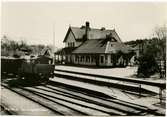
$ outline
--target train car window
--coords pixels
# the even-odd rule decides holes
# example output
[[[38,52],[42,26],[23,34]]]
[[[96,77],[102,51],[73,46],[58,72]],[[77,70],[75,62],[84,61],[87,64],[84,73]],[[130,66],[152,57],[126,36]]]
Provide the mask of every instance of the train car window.
[[[49,64],[51,64],[51,60],[49,60]]]

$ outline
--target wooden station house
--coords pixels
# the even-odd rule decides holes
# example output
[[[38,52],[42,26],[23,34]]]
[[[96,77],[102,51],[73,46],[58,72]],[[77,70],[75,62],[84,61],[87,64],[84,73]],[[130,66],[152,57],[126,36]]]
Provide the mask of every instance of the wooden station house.
[[[133,50],[129,47],[127,46],[123,43],[118,35],[115,30],[109,30],[104,28],[104,27],[100,29],[91,28],[89,22],[86,22],[85,26],[78,27],[74,27],[70,26],[69,27],[63,42],[65,43],[65,48],[64,48],[60,50],[55,53],[56,58],[56,62],[62,62],[60,63],[79,65],[96,66],[109,67],[124,66],[128,65],[128,63],[130,59],[133,55]]]

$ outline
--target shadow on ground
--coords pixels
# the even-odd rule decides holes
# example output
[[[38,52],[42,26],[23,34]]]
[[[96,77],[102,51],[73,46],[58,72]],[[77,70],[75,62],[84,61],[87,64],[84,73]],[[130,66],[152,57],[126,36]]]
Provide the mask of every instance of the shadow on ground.
[[[7,77],[5,76],[6,77],[3,76],[1,80],[3,84],[4,82],[6,84],[10,87],[21,87],[19,86],[24,87],[29,87],[41,85],[45,85],[47,83],[45,82],[38,82],[40,81],[34,78],[26,79],[19,79],[13,76],[8,77],[10,76]]]

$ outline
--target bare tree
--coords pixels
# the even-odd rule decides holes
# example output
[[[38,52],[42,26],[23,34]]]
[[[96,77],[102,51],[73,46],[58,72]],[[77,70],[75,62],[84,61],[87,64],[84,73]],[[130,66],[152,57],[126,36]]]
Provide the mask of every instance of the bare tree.
[[[161,39],[166,39],[167,35],[167,28],[165,24],[164,26],[160,27],[156,27],[155,30],[155,35],[156,35],[158,39],[163,40]]]
[[[167,32],[167,28],[165,24],[164,26],[160,27],[156,27],[155,30],[155,34],[158,39],[158,43],[157,44],[160,51],[159,53],[160,53],[159,57],[159,61],[160,73],[160,77],[165,77],[166,75],[166,44]]]

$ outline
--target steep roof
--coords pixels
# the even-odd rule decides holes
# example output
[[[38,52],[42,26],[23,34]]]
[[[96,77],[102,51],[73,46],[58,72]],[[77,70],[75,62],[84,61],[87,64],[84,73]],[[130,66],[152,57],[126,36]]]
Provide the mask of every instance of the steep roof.
[[[106,48],[106,44],[105,43],[103,44],[104,39],[93,39],[85,41],[82,45],[75,49],[72,53],[104,53]]]
[[[105,39],[107,35],[108,35],[112,34],[113,38],[114,36],[115,38],[118,42],[122,42],[115,30],[108,30],[104,29],[104,30],[92,28],[89,28],[88,33],[88,39]],[[69,28],[66,35],[64,41],[63,41],[64,43],[67,39],[68,35],[70,32],[71,31],[74,36],[74,37],[76,40],[77,41],[82,41],[83,37],[85,34],[85,28],[73,27],[69,27]]]
[[[72,27],[70,26],[65,37],[64,42],[66,41],[70,32],[71,32],[74,37],[76,41],[83,41],[83,43],[78,47],[72,51],[71,52],[75,54],[80,53],[116,53],[120,51],[124,53],[129,53],[132,49],[124,44],[121,40],[119,36],[118,35],[115,30],[101,29],[89,28],[88,26],[88,31],[87,35],[88,39],[85,41],[83,37],[84,37],[86,31],[86,27],[84,26],[80,28],[81,27]]]
[[[72,53],[76,54],[78,53],[82,53],[80,54],[85,53],[89,54],[93,53],[95,54],[98,53],[112,53],[114,54],[120,51],[124,53],[129,53],[132,49],[124,44],[125,43],[115,42],[109,41],[105,39],[93,39],[85,41],[82,45],[75,49]]]

